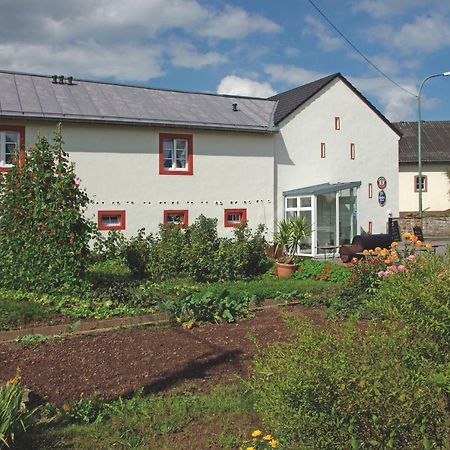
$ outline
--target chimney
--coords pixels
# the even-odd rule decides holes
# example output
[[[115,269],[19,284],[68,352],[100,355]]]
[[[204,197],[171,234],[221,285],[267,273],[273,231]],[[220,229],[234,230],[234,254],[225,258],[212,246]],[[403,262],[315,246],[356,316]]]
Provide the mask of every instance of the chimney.
[[[60,84],[64,84],[64,75],[60,75],[59,77],[58,75],[58,83]]]
[[[52,83],[55,84],[57,83],[57,77],[58,79],[57,75],[53,75],[52,78]]]
[[[233,103],[232,106],[233,111],[238,111],[238,105],[237,103]]]
[[[71,76],[67,77],[68,86],[69,85],[73,85],[73,78],[74,77]]]

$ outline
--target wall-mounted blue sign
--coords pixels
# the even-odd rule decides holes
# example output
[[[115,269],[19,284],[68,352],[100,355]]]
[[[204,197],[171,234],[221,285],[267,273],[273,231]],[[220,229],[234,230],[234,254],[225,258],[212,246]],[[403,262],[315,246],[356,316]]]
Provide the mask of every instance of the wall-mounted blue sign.
[[[378,194],[378,202],[380,206],[384,206],[386,202],[386,194],[384,190],[380,190]]]

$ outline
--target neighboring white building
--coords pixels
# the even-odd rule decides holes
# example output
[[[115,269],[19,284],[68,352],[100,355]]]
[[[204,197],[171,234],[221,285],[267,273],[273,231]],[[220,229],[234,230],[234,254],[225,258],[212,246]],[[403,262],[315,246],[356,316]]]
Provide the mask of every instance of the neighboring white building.
[[[450,215],[450,181],[446,173],[450,168],[450,121],[423,121],[421,125],[422,183],[422,198],[424,215]],[[419,190],[418,172],[417,139],[417,122],[401,122],[394,124],[402,134],[399,147],[399,175],[400,179],[399,194],[399,208],[401,217],[405,217],[418,214]]]
[[[221,235],[227,235],[241,220],[247,220],[252,228],[262,223],[273,233],[277,221],[286,216],[303,215],[312,223],[312,240],[301,250],[306,254],[316,255],[320,246],[345,244],[362,231],[373,233],[385,232],[388,216],[398,216],[398,131],[343,76],[335,74],[268,99],[181,92],[8,72],[0,72],[0,169],[5,172],[17,147],[34,144],[38,134],[51,136],[58,122],[62,122],[65,146],[76,166],[76,171],[93,202],[86,213],[97,221],[101,230],[120,229],[131,235],[144,226],[149,231],[156,231],[160,222],[190,224],[201,214],[217,218]],[[387,183],[380,195],[376,180]]]

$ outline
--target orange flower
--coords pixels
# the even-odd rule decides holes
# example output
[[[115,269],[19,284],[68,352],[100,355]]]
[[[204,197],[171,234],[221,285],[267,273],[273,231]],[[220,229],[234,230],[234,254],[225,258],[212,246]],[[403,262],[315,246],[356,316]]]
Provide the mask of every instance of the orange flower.
[[[394,261],[393,260],[391,257],[387,257],[385,261],[387,265],[388,264],[390,264]]]
[[[66,405],[63,406],[63,410],[64,412],[68,412],[70,411],[70,407]]]
[[[383,250],[379,247],[376,247],[375,249],[375,253],[378,254]]]
[[[369,254],[369,252],[366,248],[363,252],[364,257],[365,256],[368,256]]]
[[[390,247],[392,248],[396,248],[398,246],[398,242],[395,241],[391,243]]]
[[[418,241],[418,237],[414,235],[412,236],[410,237],[412,238],[410,238],[412,242],[416,242]]]
[[[422,246],[422,241],[418,240],[415,242],[415,246],[420,247]]]
[[[403,234],[403,238],[407,240],[407,239],[411,239],[412,235],[410,234],[412,233],[406,232]]]

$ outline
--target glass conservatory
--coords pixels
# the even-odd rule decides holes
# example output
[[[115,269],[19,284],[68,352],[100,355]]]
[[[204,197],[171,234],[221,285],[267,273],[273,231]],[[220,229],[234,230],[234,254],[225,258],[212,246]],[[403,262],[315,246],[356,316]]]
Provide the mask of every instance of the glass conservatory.
[[[353,182],[332,184],[327,183],[283,192],[285,204],[285,218],[304,217],[306,221],[311,227],[311,233],[308,239],[301,243],[298,253],[300,255],[316,257],[326,255],[330,253],[336,253],[340,245],[351,243],[354,235],[358,234],[357,211],[357,191],[362,182]]]

